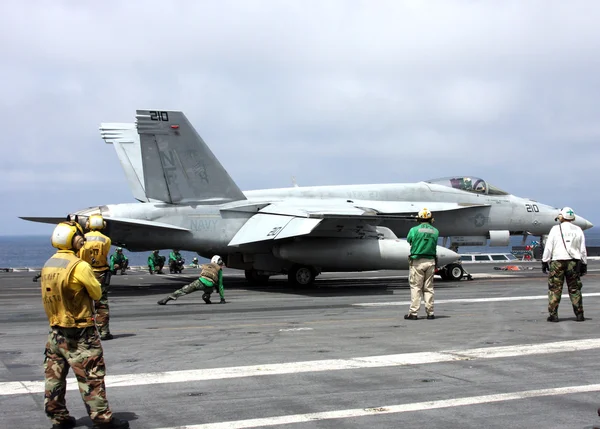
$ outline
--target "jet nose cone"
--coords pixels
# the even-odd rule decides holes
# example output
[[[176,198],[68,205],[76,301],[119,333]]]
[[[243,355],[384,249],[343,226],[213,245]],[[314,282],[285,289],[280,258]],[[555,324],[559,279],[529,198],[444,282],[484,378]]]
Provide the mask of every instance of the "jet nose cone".
[[[576,216],[574,223],[584,230],[585,230],[589,229],[593,227],[593,224],[584,218],[580,216]]]
[[[441,246],[437,246],[437,254],[438,262],[439,266],[443,266],[457,261],[459,258],[459,254],[447,248]]]

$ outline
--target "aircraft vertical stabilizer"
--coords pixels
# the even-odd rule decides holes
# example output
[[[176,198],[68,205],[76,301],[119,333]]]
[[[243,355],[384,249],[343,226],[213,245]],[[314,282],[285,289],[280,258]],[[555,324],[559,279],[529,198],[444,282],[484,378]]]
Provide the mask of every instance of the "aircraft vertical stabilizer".
[[[246,200],[245,196],[187,119],[183,113],[178,111],[160,111],[138,110],[136,114],[138,133],[140,137],[145,193],[148,198],[155,199],[169,203],[204,202],[215,204],[228,201]]]
[[[139,142],[139,138],[136,127],[134,123],[102,123],[100,127],[101,136],[107,144],[113,145],[125,174],[130,188],[133,194],[134,198],[141,202],[148,202],[144,187],[144,175]]]

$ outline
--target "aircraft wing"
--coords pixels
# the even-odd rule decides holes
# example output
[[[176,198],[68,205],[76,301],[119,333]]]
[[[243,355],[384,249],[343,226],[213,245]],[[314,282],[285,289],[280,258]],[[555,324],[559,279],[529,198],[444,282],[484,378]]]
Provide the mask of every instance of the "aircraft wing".
[[[426,207],[434,213],[441,212],[463,210],[478,207],[490,206],[490,204],[456,203],[450,202],[422,202],[408,201],[404,202],[363,200],[350,200],[343,202],[337,200],[333,202],[308,200],[304,199],[291,202],[278,202],[267,205],[259,211],[263,213],[305,217],[323,218],[327,217],[360,216],[374,216],[374,220],[383,218],[392,219],[413,219],[422,208]]]
[[[192,232],[188,229],[169,224],[159,222],[136,219],[121,218],[109,217],[104,217],[104,219],[107,223],[108,226],[113,225],[126,225],[139,227],[148,229],[161,230],[165,232],[170,232],[174,233],[181,232]]]
[[[391,215],[380,215],[368,208],[356,207],[350,204],[326,204],[302,207],[298,205],[281,203],[274,203],[261,209],[244,224],[230,242],[228,246],[237,246],[264,241],[289,239],[304,236],[318,237],[353,238],[377,237],[384,236],[389,237],[392,232],[386,228],[378,227],[383,220],[414,220],[415,216]]]
[[[65,221],[66,217],[65,216],[59,217],[31,217],[21,216],[18,218],[28,221],[51,224],[57,224],[61,222]]]
[[[383,215],[388,214],[396,214],[400,215],[413,214],[417,214],[422,208],[426,207],[432,212],[434,217],[437,212],[442,212],[464,210],[479,207],[489,207],[490,204],[483,203],[479,204],[469,203],[439,202],[425,201],[426,202],[412,201],[367,201],[353,200],[354,205],[358,205],[367,207],[376,212]]]
[[[415,222],[417,212],[425,206],[434,213],[464,210],[476,207],[490,206],[487,204],[478,204],[431,202],[401,202],[349,200],[345,201],[309,201],[305,200],[288,201],[272,203],[258,209],[258,213],[251,217],[229,242],[229,246],[237,246],[265,241],[289,239],[302,236],[340,238],[375,238],[389,235],[391,231],[379,225],[386,221],[398,221]],[[243,206],[236,209],[243,210]]]
[[[190,232],[190,230],[172,225],[158,222],[136,219],[108,217],[104,217],[105,222],[106,221],[108,226],[120,224],[121,225],[127,225],[141,227],[151,229],[159,229],[164,231],[177,232]],[[41,223],[56,224],[65,221],[66,217],[29,217],[21,216],[20,218],[24,220]]]
[[[104,219],[107,223],[107,227],[104,231],[112,240],[113,244],[124,247],[131,251],[143,251],[166,246],[165,248],[172,247],[177,247],[182,240],[186,240],[190,238],[192,233],[189,229],[183,228],[168,224],[157,222],[137,219],[119,218],[105,216]],[[53,224],[57,224],[65,220],[65,217],[21,217],[21,219],[37,222]],[[86,216],[80,216],[80,223],[88,217]],[[147,237],[151,237],[150,241]]]

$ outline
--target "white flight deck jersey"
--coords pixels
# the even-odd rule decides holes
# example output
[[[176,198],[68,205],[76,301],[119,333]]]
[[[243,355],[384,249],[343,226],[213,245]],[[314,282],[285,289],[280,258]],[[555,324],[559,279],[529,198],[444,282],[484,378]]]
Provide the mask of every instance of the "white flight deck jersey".
[[[542,261],[547,263],[551,260],[566,260],[577,259],[582,261],[582,263],[587,264],[587,252],[585,244],[585,237],[581,228],[570,222],[564,222],[559,225],[553,226],[550,232],[544,249]],[[561,236],[562,229],[562,238]]]

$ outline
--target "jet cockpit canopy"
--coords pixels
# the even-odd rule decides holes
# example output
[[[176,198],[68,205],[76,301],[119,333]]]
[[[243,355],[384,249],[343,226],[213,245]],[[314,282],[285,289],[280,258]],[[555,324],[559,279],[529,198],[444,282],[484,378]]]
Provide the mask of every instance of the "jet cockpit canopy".
[[[445,186],[473,193],[491,195],[508,195],[508,193],[492,185],[480,178],[473,176],[453,176],[425,181],[427,183]]]

